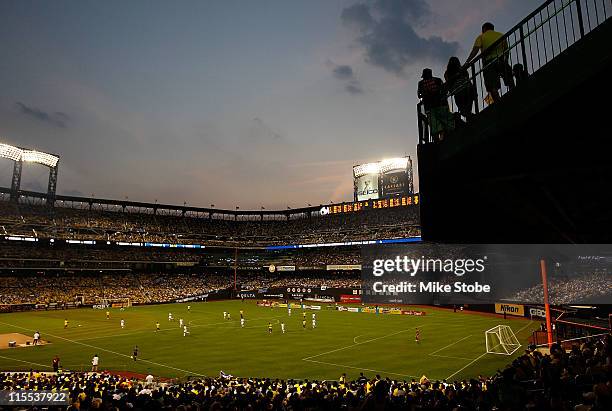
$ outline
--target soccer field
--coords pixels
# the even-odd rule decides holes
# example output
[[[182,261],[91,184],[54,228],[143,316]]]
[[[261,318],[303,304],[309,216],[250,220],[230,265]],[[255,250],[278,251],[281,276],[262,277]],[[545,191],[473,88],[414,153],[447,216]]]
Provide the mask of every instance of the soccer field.
[[[100,354],[100,370],[125,371],[167,377],[204,376],[218,376],[220,371],[237,376],[305,379],[337,379],[343,371],[352,379],[364,372],[368,377],[377,374],[397,379],[409,379],[426,375],[431,379],[456,379],[493,373],[510,362],[513,356],[485,354],[484,331],[499,324],[509,324],[524,346],[532,330],[538,327],[538,323],[525,320],[504,320],[498,317],[426,308],[427,316],[387,315],[346,312],[324,309],[320,311],[307,310],[307,328],[302,329],[302,310],[294,309],[290,317],[286,308],[259,307],[252,301],[224,301],[191,304],[191,311],[187,312],[187,304],[172,304],[112,309],[109,321],[105,317],[105,310],[85,309],[0,314],[0,334],[21,333],[30,336],[38,329],[42,339],[51,342],[45,346],[5,349],[0,349],[0,370],[50,370],[52,357],[58,355],[65,370],[89,370],[93,354]],[[190,326],[190,335],[185,338],[177,322],[182,317]],[[130,358],[134,345],[138,345],[141,353],[136,363]],[[246,319],[245,329],[240,327],[239,312],[242,308]],[[415,329],[417,325],[421,330],[421,343],[415,343]],[[317,317],[317,329],[312,329],[311,316],[315,311]],[[223,320],[223,311],[231,312],[232,320]],[[287,333],[281,334],[280,321],[285,321]],[[173,312],[175,321],[168,322],[168,312]],[[161,331],[155,332],[155,321],[161,324]],[[269,321],[273,326],[272,334],[267,333]],[[119,321],[124,318],[126,327],[122,330]],[[66,317],[70,326],[65,330],[63,324]],[[519,349],[514,355],[520,355],[524,349]]]

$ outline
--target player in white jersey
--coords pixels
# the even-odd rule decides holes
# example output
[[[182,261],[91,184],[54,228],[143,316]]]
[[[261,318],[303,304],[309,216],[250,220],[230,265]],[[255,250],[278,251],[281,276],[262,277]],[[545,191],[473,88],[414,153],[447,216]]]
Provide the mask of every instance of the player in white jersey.
[[[184,325],[183,328],[183,335],[184,337],[188,335],[189,335],[189,331],[187,325]]]
[[[290,307],[288,309],[288,316],[291,316],[291,313],[292,311]]]
[[[316,319],[312,319],[312,328],[315,329],[316,327]]]
[[[179,327],[180,327],[182,328],[184,324],[184,322],[182,318],[180,318],[179,321]]]
[[[168,317],[168,321],[173,321],[173,314],[170,312],[169,311]]]
[[[228,314],[225,310],[223,313],[223,318],[226,319],[227,319],[227,316]]]
[[[244,318],[241,318],[240,323],[242,328],[244,328],[245,322]]]
[[[120,325],[122,329],[125,327],[125,323],[124,319],[121,319],[120,321]]]
[[[314,313],[312,313],[312,320],[316,320],[316,314]]]
[[[281,322],[281,329],[282,333],[285,333],[285,326],[284,322]]]
[[[191,307],[189,304],[187,307],[188,312],[190,312]]]

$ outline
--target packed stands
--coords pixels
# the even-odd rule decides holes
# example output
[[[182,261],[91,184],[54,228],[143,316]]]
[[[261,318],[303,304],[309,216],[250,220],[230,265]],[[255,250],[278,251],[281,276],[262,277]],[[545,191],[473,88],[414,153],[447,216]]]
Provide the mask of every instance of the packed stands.
[[[147,242],[214,245],[219,246],[260,246],[341,242],[414,237],[420,235],[418,206],[375,209],[353,213],[326,215],[299,214],[293,218],[272,220],[248,221],[237,219],[224,219],[201,216],[154,214],[118,208],[113,211],[62,207],[48,208],[44,206],[0,201],[0,235],[21,236],[34,236],[42,238],[132,242]]]
[[[232,272],[218,273],[213,272],[201,273],[137,273],[127,272],[101,273],[94,272],[89,274],[73,274],[41,273],[0,276],[0,304],[39,304],[79,302],[85,305],[95,305],[105,301],[128,299],[133,304],[141,304],[171,302],[181,299],[221,290],[227,290],[234,287],[234,278]],[[241,273],[237,278],[237,283],[242,289],[249,290],[273,287],[283,287],[287,286],[348,288],[360,286],[359,274],[348,272],[338,272],[330,271],[297,277],[293,275],[250,273]]]

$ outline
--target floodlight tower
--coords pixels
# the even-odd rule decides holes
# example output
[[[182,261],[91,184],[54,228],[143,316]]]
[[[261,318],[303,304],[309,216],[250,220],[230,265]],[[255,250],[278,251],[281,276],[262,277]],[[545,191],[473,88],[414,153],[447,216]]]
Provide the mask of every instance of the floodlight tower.
[[[11,201],[18,202],[19,196],[23,163],[35,163],[43,165],[49,168],[49,177],[47,195],[47,205],[52,206],[54,205],[56,193],[58,170],[59,156],[35,150],[27,149],[14,146],[8,144],[0,143],[0,158],[6,158],[14,161],[11,189],[10,197]]]

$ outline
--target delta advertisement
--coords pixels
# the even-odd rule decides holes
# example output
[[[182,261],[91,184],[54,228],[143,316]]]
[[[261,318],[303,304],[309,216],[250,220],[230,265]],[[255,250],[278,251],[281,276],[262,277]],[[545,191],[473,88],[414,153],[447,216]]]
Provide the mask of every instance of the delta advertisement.
[[[349,288],[310,287],[288,286],[287,287],[271,288],[263,290],[240,290],[234,294],[234,298],[239,299],[253,299],[262,300],[267,299],[290,300],[298,300],[328,302],[361,302],[359,294],[362,290]]]
[[[357,201],[362,201],[372,199],[379,199],[379,173],[375,174],[366,174],[362,176],[355,178],[355,182],[357,195]]]

